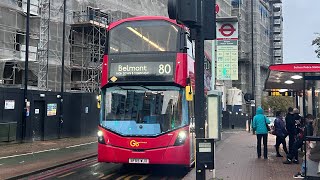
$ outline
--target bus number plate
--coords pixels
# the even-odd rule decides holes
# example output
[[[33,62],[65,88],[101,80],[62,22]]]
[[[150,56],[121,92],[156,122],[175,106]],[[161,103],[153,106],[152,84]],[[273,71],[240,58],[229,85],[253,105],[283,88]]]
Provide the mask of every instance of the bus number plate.
[[[149,159],[138,159],[130,158],[129,161],[129,163],[142,164],[149,164]]]

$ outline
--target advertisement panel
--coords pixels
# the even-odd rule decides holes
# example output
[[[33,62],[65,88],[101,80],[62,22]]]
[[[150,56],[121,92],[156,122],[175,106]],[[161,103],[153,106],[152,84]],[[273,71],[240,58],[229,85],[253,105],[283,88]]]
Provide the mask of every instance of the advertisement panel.
[[[57,111],[57,104],[55,103],[51,104],[47,104],[47,116],[55,116]]]

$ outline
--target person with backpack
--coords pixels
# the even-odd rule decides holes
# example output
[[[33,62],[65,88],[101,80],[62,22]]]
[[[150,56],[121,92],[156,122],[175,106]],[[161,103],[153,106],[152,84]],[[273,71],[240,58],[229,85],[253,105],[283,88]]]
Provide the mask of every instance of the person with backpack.
[[[282,162],[285,164],[290,164],[292,163],[299,164],[298,155],[298,149],[302,147],[304,143],[304,140],[305,136],[312,136],[313,134],[313,129],[312,124],[314,117],[310,114],[308,114],[305,119],[305,123],[300,125],[295,131],[298,133],[295,136],[295,138],[291,152],[289,149],[289,155],[288,153],[286,161]]]
[[[258,158],[261,158],[261,141],[263,138],[264,152],[264,159],[268,159],[267,145],[268,129],[268,124],[270,124],[270,120],[264,115],[264,112],[262,108],[260,107],[258,107],[256,111],[256,114],[253,119],[252,126],[253,130],[256,132],[257,140],[257,154]]]
[[[275,146],[277,154],[276,156],[279,157],[283,157],[279,152],[279,147],[281,143],[286,154],[288,154],[288,151],[286,145],[286,141],[285,139],[287,135],[287,131],[285,125],[285,123],[281,115],[282,112],[281,111],[277,111],[276,114],[276,118],[274,122],[274,133],[272,134],[276,135],[276,144]]]

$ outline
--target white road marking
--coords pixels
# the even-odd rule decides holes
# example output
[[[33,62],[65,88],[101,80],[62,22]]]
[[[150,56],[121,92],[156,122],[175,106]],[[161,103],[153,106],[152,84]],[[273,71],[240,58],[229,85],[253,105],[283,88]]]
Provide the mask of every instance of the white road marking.
[[[69,146],[65,148],[67,149],[75,147],[79,147],[80,146],[92,144],[98,142],[96,141],[92,141],[94,142],[85,143],[77,145]]]
[[[52,149],[44,150],[40,151],[27,153],[14,155],[2,157],[0,157],[0,161],[2,159],[6,159],[16,157],[24,156],[29,155],[36,154],[44,152],[57,151],[55,150],[65,149],[65,148],[54,148]],[[79,145],[75,145],[66,147],[66,150],[67,149],[75,147],[77,147],[91,144],[96,143],[96,141],[92,141],[92,142],[80,144]]]
[[[8,159],[9,158],[22,156],[36,154],[44,152],[55,151],[53,150],[58,150],[61,148],[53,148],[55,149],[50,149],[41,151],[33,152],[22,154],[15,155],[3,157],[0,157],[0,161],[2,159]]]
[[[99,165],[99,163],[95,163],[97,164],[91,165],[91,167],[95,167],[95,166]]]

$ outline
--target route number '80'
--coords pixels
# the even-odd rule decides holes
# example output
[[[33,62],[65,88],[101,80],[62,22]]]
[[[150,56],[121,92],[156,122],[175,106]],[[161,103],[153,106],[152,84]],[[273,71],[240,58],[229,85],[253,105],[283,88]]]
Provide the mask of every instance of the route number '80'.
[[[171,73],[171,69],[172,69],[170,64],[160,64],[159,67],[159,74],[170,74]]]

